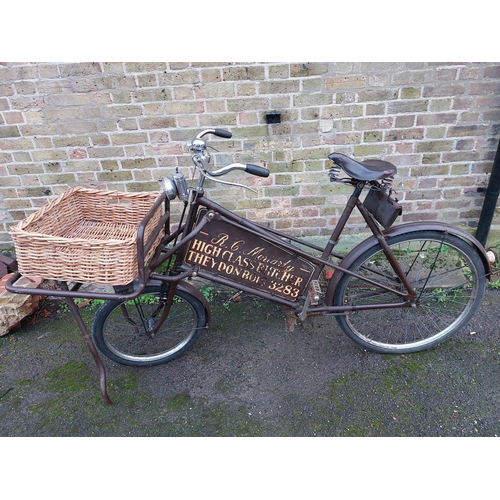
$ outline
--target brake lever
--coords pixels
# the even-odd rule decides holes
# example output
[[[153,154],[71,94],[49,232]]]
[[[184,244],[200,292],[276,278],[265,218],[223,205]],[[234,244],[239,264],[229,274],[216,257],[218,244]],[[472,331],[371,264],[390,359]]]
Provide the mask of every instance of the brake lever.
[[[210,175],[205,171],[204,173],[205,177],[217,183],[220,183],[233,186],[240,187],[247,189],[255,193],[258,191],[248,186],[242,184],[231,182],[221,180]]]

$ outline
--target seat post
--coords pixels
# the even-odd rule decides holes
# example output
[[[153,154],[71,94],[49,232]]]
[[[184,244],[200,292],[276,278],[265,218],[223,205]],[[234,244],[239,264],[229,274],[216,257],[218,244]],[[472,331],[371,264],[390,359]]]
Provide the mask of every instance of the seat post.
[[[324,250],[321,258],[324,260],[328,260],[334,247],[337,244],[341,234],[349,218],[357,204],[359,198],[366,183],[363,181],[359,181],[356,185],[354,190],[346,204],[343,212],[340,217]]]

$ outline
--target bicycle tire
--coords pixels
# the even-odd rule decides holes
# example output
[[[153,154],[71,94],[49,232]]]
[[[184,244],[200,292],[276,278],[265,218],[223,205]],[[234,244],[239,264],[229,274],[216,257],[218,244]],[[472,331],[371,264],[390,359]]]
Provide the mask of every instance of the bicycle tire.
[[[381,353],[411,353],[434,347],[460,330],[471,318],[479,306],[486,287],[485,267],[475,248],[457,236],[434,230],[422,230],[402,234],[388,239],[388,243],[417,294],[418,299],[415,307],[350,311],[336,317],[337,323],[348,337],[365,349]],[[333,305],[353,305],[403,302],[402,297],[385,291],[344,273],[337,286],[333,298]],[[387,286],[397,286],[394,272],[378,243],[361,254],[348,269]]]
[[[146,287],[143,293],[135,299],[126,301],[110,300],[103,304],[96,314],[92,326],[92,339],[101,353],[113,361],[130,366],[152,366],[168,362],[182,355],[193,346],[206,326],[206,314],[203,304],[194,296],[182,290],[177,290],[174,297],[174,302],[167,318],[156,334],[152,336],[151,332],[156,320],[160,317],[164,305],[160,299],[160,287]]]

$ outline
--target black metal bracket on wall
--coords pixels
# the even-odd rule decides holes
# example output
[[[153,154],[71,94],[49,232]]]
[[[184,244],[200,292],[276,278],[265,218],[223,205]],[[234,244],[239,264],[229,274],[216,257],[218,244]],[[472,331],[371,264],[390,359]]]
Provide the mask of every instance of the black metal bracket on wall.
[[[487,239],[491,225],[500,191],[500,141],[499,143],[493,164],[488,186],[486,190],[482,209],[476,233],[476,239],[484,246],[486,245]]]

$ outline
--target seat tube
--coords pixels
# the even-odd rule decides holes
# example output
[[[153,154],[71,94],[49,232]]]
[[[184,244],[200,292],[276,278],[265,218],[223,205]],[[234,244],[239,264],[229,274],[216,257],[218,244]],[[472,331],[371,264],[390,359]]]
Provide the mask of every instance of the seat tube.
[[[327,260],[329,257],[335,245],[337,244],[341,234],[349,218],[357,204],[360,195],[362,191],[365,184],[364,182],[359,182],[351,195],[337,224],[334,229],[330,238],[324,250],[322,255],[322,259]]]

